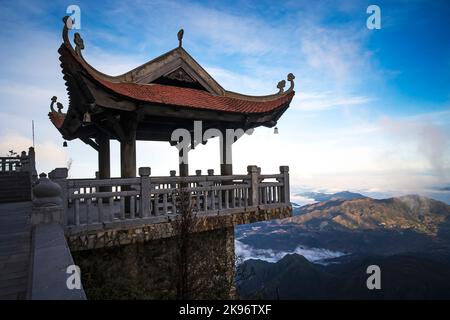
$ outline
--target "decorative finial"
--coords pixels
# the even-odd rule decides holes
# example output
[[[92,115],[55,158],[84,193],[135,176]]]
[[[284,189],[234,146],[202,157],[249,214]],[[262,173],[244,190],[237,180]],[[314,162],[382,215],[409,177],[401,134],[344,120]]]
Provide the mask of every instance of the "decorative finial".
[[[292,91],[294,88],[294,81],[295,77],[293,73],[289,73],[287,76],[287,80],[290,82],[290,86],[289,91]]]
[[[60,113],[61,115],[62,111],[60,111],[64,108],[62,104],[59,102],[57,102],[57,105],[58,113]]]
[[[286,84],[286,81],[284,80],[282,80],[278,82],[277,87],[279,90],[278,94],[279,93],[283,93],[284,92],[284,88]]]
[[[64,18],[63,16],[63,21],[64,23],[67,28],[67,29],[71,30],[73,27],[74,23],[73,19],[69,16],[65,16]]]
[[[180,29],[177,34],[178,39],[179,43],[179,47],[182,47],[182,43],[184,32],[184,30],[182,29]]]
[[[60,113],[61,115],[62,111],[61,110],[65,107],[59,102],[57,102],[57,98],[58,97],[54,96],[51,98],[51,102],[50,106],[51,112],[56,112]],[[56,103],[58,111],[56,111],[54,108],[54,104]]]
[[[65,28],[70,29],[71,29],[72,25],[72,18],[71,20],[70,16],[64,16],[62,20],[64,24]]]
[[[79,33],[78,32],[74,34],[74,42],[76,46],[75,48],[75,52],[80,56],[81,56],[81,50],[85,49],[84,48],[84,42]]]
[[[51,99],[51,103],[50,106],[51,112],[56,112],[55,108],[54,110],[54,105],[57,101],[57,97],[55,96],[54,95]]]

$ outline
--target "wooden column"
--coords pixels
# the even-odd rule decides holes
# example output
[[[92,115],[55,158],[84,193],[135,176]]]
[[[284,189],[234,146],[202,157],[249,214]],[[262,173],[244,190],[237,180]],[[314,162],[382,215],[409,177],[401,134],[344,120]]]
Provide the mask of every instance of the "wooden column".
[[[127,178],[136,177],[136,142],[135,137],[132,141],[120,142],[121,164],[121,178]]]
[[[129,115],[121,115],[121,127],[126,136],[120,142],[121,170],[121,178],[136,178],[136,132],[137,124],[138,120],[135,114]],[[131,197],[125,197],[125,212],[131,212]],[[124,185],[120,187],[122,191],[126,191],[131,189],[131,185]]]
[[[111,177],[110,168],[110,142],[108,137],[102,136],[103,137],[96,138],[96,142],[99,146],[98,155],[98,165],[99,179],[108,179]]]
[[[221,175],[231,175],[233,174],[232,165],[232,144],[230,145],[230,149],[228,150],[227,151],[226,130],[223,130],[223,138],[221,154],[221,165],[220,167],[221,171]],[[228,158],[228,162],[227,164],[227,160]]]
[[[188,157],[188,153],[187,151],[186,157],[186,161],[179,164],[179,175],[182,176],[188,176],[189,174]],[[179,157],[183,157],[184,152],[182,148],[179,152]]]
[[[127,178],[136,177],[136,137],[137,119],[136,115],[132,114],[133,115],[121,116],[121,125],[126,137],[120,142],[121,160],[121,178]]]
[[[102,136],[95,139],[99,147],[98,154],[98,179],[111,179],[110,166],[110,143],[109,138],[105,136]],[[99,187],[100,192],[111,192],[111,187]]]

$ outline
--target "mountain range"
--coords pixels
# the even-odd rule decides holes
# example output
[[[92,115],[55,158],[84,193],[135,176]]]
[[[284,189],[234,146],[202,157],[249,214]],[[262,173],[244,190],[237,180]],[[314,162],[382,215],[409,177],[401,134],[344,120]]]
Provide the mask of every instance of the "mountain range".
[[[243,244],[256,250],[262,250],[282,252],[303,252],[297,248],[318,248],[344,254],[314,263],[297,254],[288,254],[276,263],[256,260],[247,260],[239,266],[240,270],[252,270],[250,277],[245,277],[239,282],[238,291],[244,297],[277,298],[285,299],[304,298],[374,298],[378,299],[429,298],[450,298],[450,246],[450,207],[444,203],[421,196],[413,195],[379,200],[348,192],[343,192],[333,195],[321,196],[324,201],[299,207],[293,217],[236,228],[236,237]],[[389,279],[382,291],[376,293],[370,292],[365,286],[366,273],[365,269],[369,263],[383,266],[384,280]]]

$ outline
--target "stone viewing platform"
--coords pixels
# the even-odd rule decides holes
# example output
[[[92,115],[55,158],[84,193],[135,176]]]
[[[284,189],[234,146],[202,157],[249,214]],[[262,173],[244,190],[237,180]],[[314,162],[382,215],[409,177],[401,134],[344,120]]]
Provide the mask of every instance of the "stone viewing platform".
[[[123,179],[95,179],[89,180],[67,179],[63,176],[55,176],[55,180],[63,189],[65,201],[64,227],[72,249],[87,249],[161,238],[173,236],[171,224],[180,210],[179,192],[188,192],[192,198],[192,208],[196,218],[203,220],[198,225],[198,232],[254,222],[287,217],[291,215],[291,209],[289,193],[289,178],[288,167],[280,167],[280,174],[261,175],[259,167],[249,165],[247,175],[216,176],[211,169],[208,175],[201,175],[200,170],[196,176],[179,177],[175,176],[163,177],[151,177],[149,168],[139,168],[140,177]],[[63,173],[63,169],[56,169]]]
[[[58,51],[69,102],[66,111],[55,95],[50,100],[49,119],[63,139],[63,147],[68,147],[71,140],[79,139],[98,154],[96,179],[68,179],[68,168],[57,168],[47,174],[36,174],[33,148],[19,157],[0,159],[0,177],[0,202],[27,201],[21,205],[7,205],[2,215],[1,238],[9,240],[0,246],[1,262],[7,276],[0,286],[0,295],[11,298],[52,299],[121,298],[157,298],[163,292],[162,298],[228,298],[233,296],[235,263],[234,232],[235,225],[288,217],[292,214],[289,183],[289,167],[280,165],[279,172],[267,174],[255,165],[250,165],[239,174],[233,173],[232,146],[245,135],[251,135],[255,129],[262,126],[274,129],[274,134],[278,133],[277,122],[289,106],[294,96],[294,75],[290,73],[276,85],[278,92],[262,96],[252,96],[225,90],[182,46],[184,30],[178,33],[178,47],[120,76],[110,76],[96,70],[83,58],[84,43],[79,33],[74,33],[74,48],[69,40],[70,18],[64,16],[63,41]],[[180,165],[167,176],[152,176],[150,167],[136,167],[136,141],[159,141],[176,148]],[[219,140],[220,172],[196,170],[194,175],[189,172],[189,152],[215,138]],[[120,177],[111,177],[110,141],[117,141],[120,145]],[[204,290],[179,292],[181,276],[201,275],[194,285],[203,284]],[[23,189],[12,189],[19,184]],[[290,88],[285,90],[287,79]]]
[[[289,194],[289,168],[281,165],[279,173],[264,175],[257,166],[248,166],[247,174],[225,176],[215,175],[212,169],[204,176],[198,169],[195,176],[151,176],[151,169],[147,167],[139,168],[139,178],[86,179],[67,179],[67,168],[58,168],[49,173],[50,180],[45,173],[34,180],[32,202],[7,203],[0,205],[1,235],[0,259],[2,268],[0,294],[4,299],[85,299],[84,290],[68,290],[66,286],[66,268],[74,263],[71,252],[91,250],[141,243],[177,236],[175,223],[182,207],[180,200],[181,193],[188,193],[191,200],[195,226],[190,232],[201,233],[222,229],[233,229],[234,225],[290,217],[292,209]]]

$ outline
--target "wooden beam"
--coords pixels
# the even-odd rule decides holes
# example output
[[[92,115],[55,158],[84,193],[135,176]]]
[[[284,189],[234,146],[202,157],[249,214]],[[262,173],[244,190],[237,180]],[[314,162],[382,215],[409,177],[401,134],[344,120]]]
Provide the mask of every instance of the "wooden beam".
[[[80,141],[81,140],[85,143],[89,145],[98,152],[99,150],[99,145],[95,143],[92,139],[83,137],[80,137]]]
[[[117,137],[120,142],[126,141],[127,139],[126,135],[122,127],[120,122],[111,114],[108,112],[105,113],[107,121],[110,123]]]

